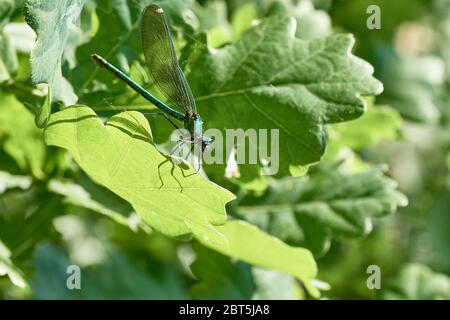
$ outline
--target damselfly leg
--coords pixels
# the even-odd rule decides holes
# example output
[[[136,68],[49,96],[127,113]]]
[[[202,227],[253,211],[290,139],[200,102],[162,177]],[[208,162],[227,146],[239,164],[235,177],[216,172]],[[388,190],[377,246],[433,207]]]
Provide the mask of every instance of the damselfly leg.
[[[153,116],[163,116],[174,128],[178,130],[180,129],[166,114],[159,112],[143,112],[144,115]]]

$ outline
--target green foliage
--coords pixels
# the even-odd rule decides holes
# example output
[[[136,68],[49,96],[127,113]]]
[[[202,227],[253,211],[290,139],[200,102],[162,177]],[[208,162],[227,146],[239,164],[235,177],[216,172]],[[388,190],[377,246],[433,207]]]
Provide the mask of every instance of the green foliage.
[[[46,125],[50,116],[51,112],[51,100],[52,94],[51,87],[48,87],[48,92],[42,108],[39,109],[36,115],[35,122],[36,126],[39,128],[44,128]]]
[[[0,83],[11,79],[11,75],[18,67],[18,63],[16,54],[12,46],[11,41],[7,35],[0,33]]]
[[[247,265],[241,262],[233,260],[199,245],[194,245],[194,250],[197,258],[191,266],[191,270],[200,281],[190,289],[190,295],[195,299],[296,299],[304,297],[304,292],[293,277],[286,274],[265,269],[257,268],[251,268]]]
[[[276,238],[266,234],[257,228],[257,227],[243,221],[231,220],[225,224],[216,228],[227,238],[227,243],[224,245],[199,239],[204,245],[228,256],[239,259],[254,265],[277,270],[293,275],[304,282],[304,285],[312,296],[318,297],[319,293],[317,289],[313,287],[311,280],[316,276],[317,270],[316,264],[309,250],[302,248],[295,248],[287,245]]]
[[[369,30],[366,25],[368,1],[261,0],[257,1],[188,0],[101,1],[0,0],[0,298],[71,299],[296,299],[314,298],[449,299],[449,176],[450,65],[448,0],[399,2],[381,0],[369,2],[380,6],[383,13],[381,30]],[[162,118],[146,118],[140,111],[156,109],[127,86],[92,63],[91,53],[102,55],[152,93],[161,98],[146,70],[140,42],[140,13],[148,3],[160,3],[169,19],[174,43],[206,129],[279,129],[280,170],[276,176],[262,176],[265,159],[258,159],[257,164],[239,164],[240,177],[226,178],[224,165],[204,165],[200,173],[183,161],[175,161],[165,153],[171,128]],[[378,264],[382,272],[382,290],[375,294],[366,287],[367,265]],[[67,290],[68,265],[81,266],[83,290]],[[34,31],[37,36],[33,50],[30,43]]]
[[[295,38],[295,21],[283,16],[277,16],[266,20],[247,32],[240,41],[217,51],[207,51],[202,55],[197,56],[187,77],[208,127],[222,129],[229,128],[280,129],[280,169],[278,175],[282,176],[301,171],[301,167],[319,161],[325,149],[326,139],[323,125],[353,119],[361,115],[365,105],[361,95],[379,94],[382,89],[381,84],[371,76],[372,67],[349,53],[354,43],[353,36],[339,34],[317,40],[305,41]],[[246,165],[242,177],[247,181],[254,179],[258,172],[254,165]],[[290,46],[282,45],[289,42]],[[220,112],[225,109],[227,114]],[[207,82],[203,81],[206,76]]]
[[[0,172],[0,190],[2,193],[6,191],[4,190],[15,188],[27,189],[29,188],[31,184],[31,180],[29,176],[21,176],[13,175],[7,172],[1,171]]]
[[[69,35],[70,29],[79,16],[85,0],[67,1],[58,1],[57,5],[49,1],[44,1],[28,0],[25,5],[24,14],[28,24],[35,30],[38,35],[38,39],[36,45],[31,54],[30,62],[32,69],[32,78],[35,83],[39,83],[44,82],[49,84],[52,89],[53,95],[56,100],[62,101],[66,104],[71,104],[75,103],[77,99],[74,93],[71,84],[62,76],[62,57]],[[64,19],[59,18],[64,16]]]
[[[93,15],[100,21],[98,29],[88,41],[77,48],[76,53],[76,59],[77,63],[69,77],[71,83],[81,102],[97,103],[104,98],[109,98],[113,95],[120,94],[125,90],[125,85],[119,82],[108,74],[103,72],[99,72],[99,68],[93,68],[91,54],[98,53],[123,70],[129,73],[132,63],[141,55],[140,32],[140,15],[144,7],[151,2],[160,4],[169,14],[178,15],[187,8],[190,1],[179,0],[169,1],[113,1],[101,0],[96,2],[95,11],[84,24],[90,25]],[[90,98],[95,92],[95,99]]]
[[[14,8],[14,0],[1,0],[0,3],[0,22],[2,23],[9,17],[12,12]]]
[[[174,269],[166,268],[157,278],[146,273],[122,253],[116,249],[110,249],[104,261],[82,271],[83,275],[82,290],[67,290],[66,281],[66,269],[70,262],[66,255],[59,249],[50,245],[42,245],[36,249],[36,265],[37,275],[34,298],[39,299],[186,299],[186,294],[182,290],[179,277]],[[111,283],[110,279],[118,280]]]
[[[432,256],[433,265],[437,271],[442,271],[448,273],[450,272],[450,257],[448,253],[448,248],[450,241],[449,225],[450,221],[450,215],[448,209],[450,205],[450,199],[449,190],[446,190],[437,196],[429,215],[427,218],[427,228],[429,231],[429,240],[433,249],[431,254]]]
[[[231,262],[230,258],[215,252],[197,244],[195,247],[196,259],[191,266],[192,271],[200,281],[191,288],[190,294],[195,299],[251,299],[255,286],[252,279],[251,270],[249,266],[241,262]]]
[[[236,210],[238,214],[259,225],[266,230],[287,242],[305,246],[317,254],[323,253],[329,246],[329,235],[346,236],[362,236],[372,231],[372,224],[371,219],[378,218],[395,212],[398,206],[405,206],[408,202],[403,195],[395,190],[396,185],[394,181],[383,176],[381,168],[375,168],[365,172],[354,174],[344,173],[337,165],[333,164],[312,172],[307,177],[299,178],[287,178],[280,180],[273,180],[270,184],[268,190],[261,196],[246,196],[240,201]]]
[[[382,294],[385,299],[412,299],[416,300],[445,299],[450,299],[450,278],[443,274],[435,273],[426,266],[418,264],[410,264],[402,268],[397,278],[390,283],[387,288],[382,291]]]
[[[105,127],[93,111],[85,106],[74,106],[52,115],[45,131],[45,139],[47,144],[67,149],[79,165],[93,180],[107,188],[129,202],[147,224],[161,232],[170,236],[181,236],[192,233],[199,238],[222,244],[224,239],[213,226],[226,222],[225,204],[234,198],[232,194],[197,175],[193,169],[177,166],[160,154],[152,142],[152,135],[148,123],[141,113],[136,112],[122,113],[111,118]]]
[[[239,8],[233,15],[231,23],[233,32],[233,38],[235,41],[241,38],[244,33],[252,26],[252,21],[257,18],[257,11],[255,5],[252,3],[247,3]]]
[[[57,194],[64,196],[66,202],[72,205],[89,209],[109,217],[118,223],[134,229],[136,228],[133,210],[129,204],[105,189],[94,183],[86,177],[78,177],[77,181],[65,180],[58,180],[54,179],[49,182],[48,189]]]
[[[3,106],[0,110],[0,141],[2,141],[4,151],[12,157],[23,171],[30,171],[36,178],[42,178],[43,174],[42,168],[44,163],[45,149],[42,143],[42,130],[39,130],[34,124],[33,116],[30,114],[15,96],[11,95],[0,94],[0,104]]]
[[[374,147],[381,141],[386,140],[394,140],[398,137],[402,124],[402,119],[396,110],[387,106],[373,106],[370,102],[366,114],[362,117],[348,123],[332,124],[332,139],[335,140],[333,147],[348,147],[357,151]]]
[[[5,245],[0,241],[0,276],[7,275],[10,279],[13,284],[17,286],[22,288],[27,285],[23,275],[21,271],[14,265],[10,259],[11,253]]]
[[[391,105],[395,105],[398,109],[405,117],[418,121],[433,123],[439,121],[440,116],[439,103],[434,96],[436,90],[444,84],[444,64],[442,60],[436,57],[430,56],[428,57],[409,57],[404,59],[392,58],[387,67],[387,71],[383,80],[387,88],[384,101]]]

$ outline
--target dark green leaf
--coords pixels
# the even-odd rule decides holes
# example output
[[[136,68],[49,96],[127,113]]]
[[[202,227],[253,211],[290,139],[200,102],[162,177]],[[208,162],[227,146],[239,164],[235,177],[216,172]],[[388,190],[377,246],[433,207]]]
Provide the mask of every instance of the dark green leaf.
[[[28,24],[34,29],[38,36],[37,43],[31,54],[30,62],[32,69],[32,78],[35,83],[48,83],[52,89],[54,99],[68,104],[72,104],[76,102],[77,98],[73,90],[72,86],[62,74],[62,56],[71,30],[75,25],[85,1],[83,0],[62,0],[57,2],[51,1],[28,0],[25,5],[24,12],[25,18]]]
[[[190,65],[188,80],[192,87],[200,111],[208,128],[280,129],[279,154],[280,169],[277,175],[297,174],[304,171],[305,167],[319,160],[324,152],[326,141],[324,124],[351,120],[361,115],[364,111],[365,103],[361,96],[381,93],[382,85],[372,77],[373,67],[349,53],[355,41],[351,35],[337,34],[325,38],[306,41],[295,38],[296,21],[280,15],[266,20],[247,32],[240,41],[223,49],[206,51]],[[250,181],[258,175],[258,166],[244,165],[242,180]],[[219,178],[224,172],[224,166],[215,169],[214,174]]]

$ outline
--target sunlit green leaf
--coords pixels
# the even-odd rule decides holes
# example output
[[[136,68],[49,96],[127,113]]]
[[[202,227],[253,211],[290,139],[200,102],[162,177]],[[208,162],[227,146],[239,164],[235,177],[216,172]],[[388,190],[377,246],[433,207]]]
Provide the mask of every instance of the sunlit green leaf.
[[[19,176],[13,175],[7,172],[1,171],[0,172],[0,194],[2,193],[6,190],[12,188],[17,188],[26,189],[30,187],[31,183],[31,177],[27,176]]]
[[[181,279],[174,269],[169,267],[162,270],[159,279],[147,273],[130,259],[117,249],[110,249],[106,260],[87,269],[81,269],[81,290],[68,290],[67,284],[68,278],[67,268],[73,264],[64,252],[52,245],[41,245],[36,251],[36,266],[37,272],[34,295],[35,299],[185,299],[186,295],[181,286]]]
[[[201,113],[208,128],[280,129],[279,152],[279,176],[291,173],[297,174],[310,164],[320,160],[325,148],[326,139],[323,124],[346,121],[356,118],[364,112],[365,103],[361,96],[381,93],[382,85],[372,77],[373,67],[350,53],[354,40],[351,35],[339,34],[320,39],[306,41],[295,38],[296,25],[294,20],[280,15],[266,20],[247,32],[240,41],[223,49],[206,51],[190,65],[188,80],[192,87]],[[254,179],[258,172],[258,165],[243,165],[242,178],[247,181]],[[214,173],[218,175],[225,173],[222,165]]]
[[[130,203],[143,220],[152,227],[167,235],[178,236],[193,233],[205,242],[224,243],[224,238],[214,226],[222,224],[226,222],[225,204],[234,198],[231,193],[197,175],[193,169],[176,166],[169,160],[160,154],[153,144],[151,133],[147,120],[139,112],[122,113],[111,118],[105,126],[90,108],[83,106],[74,106],[52,115],[45,131],[46,144],[62,147],[68,150],[82,169],[96,182],[106,187]]]
[[[293,300],[303,298],[304,294],[303,290],[298,282],[295,278],[289,275],[274,271],[257,268],[252,269],[253,278],[257,287],[253,296],[253,299],[260,300]]]

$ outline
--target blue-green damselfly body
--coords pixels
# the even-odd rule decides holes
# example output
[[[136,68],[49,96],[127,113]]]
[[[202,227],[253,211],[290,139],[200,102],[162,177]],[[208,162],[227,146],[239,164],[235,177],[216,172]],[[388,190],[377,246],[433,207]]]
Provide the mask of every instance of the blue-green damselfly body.
[[[201,146],[203,152],[212,142],[210,138],[203,135],[203,125],[201,117],[197,112],[195,101],[192,94],[185,77],[179,65],[171,36],[170,30],[162,8],[156,5],[149,5],[143,10],[141,24],[141,34],[142,46],[147,66],[155,84],[164,96],[176,109],[168,105],[157,98],[116,67],[97,54],[93,54],[92,57],[95,63],[111,72],[115,76],[124,82],[142,96],[171,117],[182,122],[185,128],[190,134],[191,143]]]

